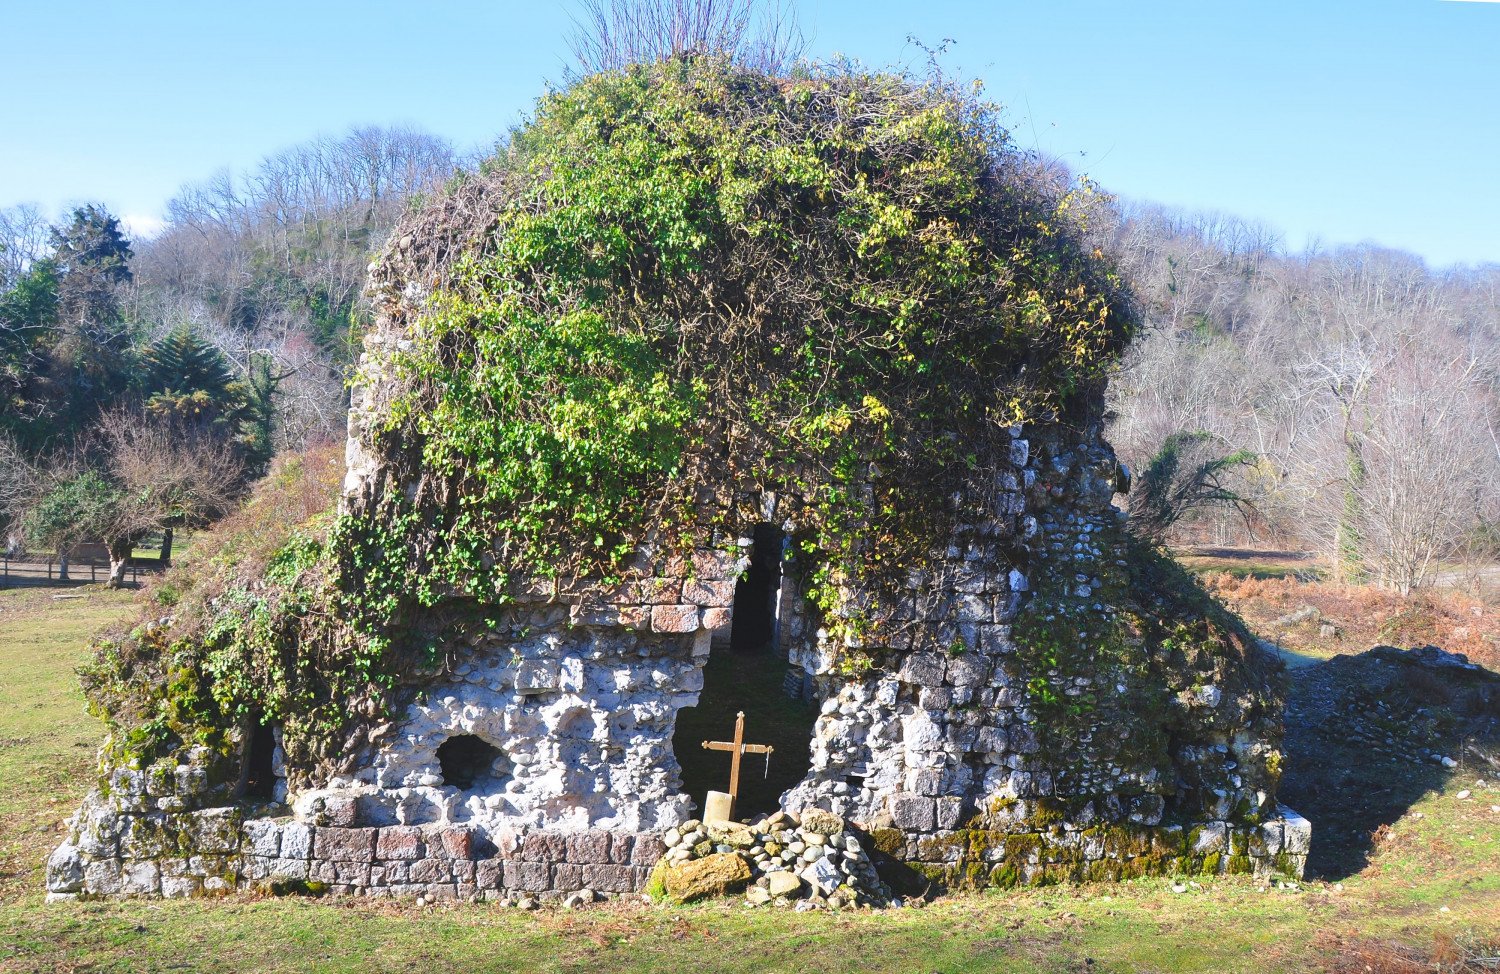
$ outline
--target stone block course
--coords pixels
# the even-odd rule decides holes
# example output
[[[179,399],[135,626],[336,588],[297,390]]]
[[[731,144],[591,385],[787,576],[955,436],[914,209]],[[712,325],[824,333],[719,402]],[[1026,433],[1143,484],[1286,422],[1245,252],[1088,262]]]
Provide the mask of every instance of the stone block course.
[[[314,840],[313,859],[332,861],[370,862],[374,860],[375,843],[378,830],[373,828],[353,828],[321,827],[316,830]]]
[[[651,608],[651,630],[660,633],[694,633],[700,626],[699,608],[695,605],[658,605]]]
[[[422,832],[420,828],[408,826],[395,826],[380,828],[376,842],[376,858],[380,860],[411,860],[421,858],[424,851]]]

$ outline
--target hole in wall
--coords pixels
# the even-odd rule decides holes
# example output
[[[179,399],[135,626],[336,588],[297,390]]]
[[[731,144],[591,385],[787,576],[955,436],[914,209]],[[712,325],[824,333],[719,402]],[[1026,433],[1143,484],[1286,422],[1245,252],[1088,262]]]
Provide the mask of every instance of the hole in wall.
[[[471,790],[477,781],[492,776],[496,763],[503,752],[476,735],[455,735],[444,741],[437,749],[436,754],[444,783],[462,790]]]
[[[730,648],[737,653],[774,652],[778,645],[777,633],[778,605],[782,575],[784,533],[778,526],[768,523],[756,524],[752,532],[752,544],[748,568],[737,582],[734,596]]]
[[[736,818],[745,819],[779,809],[782,794],[802,781],[811,766],[810,743],[819,707],[785,692],[788,657],[779,640],[777,603],[783,575],[784,532],[773,524],[760,524],[753,530],[749,567],[736,586],[730,646],[712,650],[704,666],[704,682],[697,706],[679,710],[672,745],[681,769],[683,790],[701,811],[707,791],[728,791],[731,761],[729,752],[704,750],[702,741],[731,741],[738,711],[746,714],[745,743],[773,746],[768,769],[765,755],[743,755]]]
[[[246,799],[269,801],[273,799],[277,780],[274,771],[274,753],[277,745],[273,725],[256,719],[245,758],[246,763],[243,794]]]

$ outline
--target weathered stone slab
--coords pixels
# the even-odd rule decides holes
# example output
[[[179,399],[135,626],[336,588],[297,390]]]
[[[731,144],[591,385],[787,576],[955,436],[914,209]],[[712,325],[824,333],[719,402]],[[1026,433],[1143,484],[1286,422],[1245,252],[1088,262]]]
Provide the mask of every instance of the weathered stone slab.
[[[314,858],[318,860],[370,862],[374,859],[375,842],[378,830],[373,828],[353,828],[319,827],[314,838]]]
[[[651,608],[651,628],[653,632],[668,633],[691,633],[700,628],[699,608],[695,605],[658,605]]]
[[[684,903],[739,892],[750,880],[753,875],[748,864],[737,852],[710,855],[678,865],[670,865],[664,862],[656,866],[656,876],[660,878],[664,891],[669,897]]]
[[[600,830],[592,830],[587,832],[577,833],[567,836],[566,843],[566,859],[570,862],[580,864],[596,864],[609,862],[610,856],[609,850],[610,838],[608,833]]]
[[[421,858],[424,852],[424,846],[421,828],[409,826],[394,826],[380,829],[376,843],[376,858],[380,860],[411,860]]]

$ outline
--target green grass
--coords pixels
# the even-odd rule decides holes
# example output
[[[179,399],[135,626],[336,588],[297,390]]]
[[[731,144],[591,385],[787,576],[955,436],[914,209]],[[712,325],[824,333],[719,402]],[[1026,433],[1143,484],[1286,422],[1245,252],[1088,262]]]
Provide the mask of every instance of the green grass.
[[[1327,579],[1329,572],[1324,568],[1316,565],[1242,559],[1199,556],[1178,553],[1174,556],[1177,561],[1196,575],[1227,574],[1238,579],[1295,579],[1301,581],[1319,581]]]
[[[583,911],[546,910],[532,914],[480,905],[420,909],[409,903],[232,897],[217,901],[43,904],[41,864],[88,784],[100,727],[85,715],[72,673],[92,629],[128,616],[131,595],[91,588],[68,590],[89,598],[52,601],[50,592],[0,593],[0,845],[5,860],[0,885],[0,972],[45,971],[391,971],[828,972],[1162,971],[1247,972],[1326,970],[1353,942],[1392,941],[1429,951],[1442,937],[1465,943],[1500,941],[1500,813],[1500,786],[1476,787],[1471,773],[1424,795],[1379,844],[1367,867],[1338,886],[1313,882],[1292,890],[1262,888],[1250,880],[1216,880],[1178,895],[1166,881],[951,897],[924,908],[874,913],[800,914],[720,904],[671,909],[619,903]],[[1475,792],[1466,802],[1455,798],[1460,787]]]

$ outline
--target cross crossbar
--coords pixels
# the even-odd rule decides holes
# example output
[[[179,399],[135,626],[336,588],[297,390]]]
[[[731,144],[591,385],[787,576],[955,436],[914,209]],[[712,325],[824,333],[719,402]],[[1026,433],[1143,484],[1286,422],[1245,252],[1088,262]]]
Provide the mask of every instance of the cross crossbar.
[[[726,751],[731,753],[731,766],[729,792],[730,802],[730,817],[732,820],[738,795],[741,759],[744,754],[763,754],[770,755],[774,749],[771,745],[750,744],[744,743],[744,732],[745,716],[743,712],[738,712],[736,720],[733,742],[709,741],[701,742],[704,749],[716,751]]]

